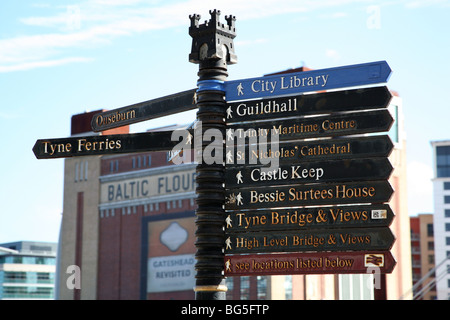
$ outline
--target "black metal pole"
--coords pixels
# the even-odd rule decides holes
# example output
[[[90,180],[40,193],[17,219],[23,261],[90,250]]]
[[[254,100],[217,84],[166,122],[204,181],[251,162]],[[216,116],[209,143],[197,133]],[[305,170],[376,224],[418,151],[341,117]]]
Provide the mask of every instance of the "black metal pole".
[[[211,17],[210,21],[202,25],[197,24],[201,16],[197,15],[190,16],[191,22],[189,33],[192,37],[192,50],[189,56],[190,62],[199,63],[197,99],[197,123],[201,128],[201,132],[195,131],[195,145],[200,146],[197,151],[196,186],[197,201],[196,220],[196,285],[194,289],[196,300],[225,300],[227,288],[225,284],[224,269],[224,204],[225,197],[224,180],[225,169],[224,165],[225,135],[225,113],[226,107],[224,85],[228,75],[227,70],[227,64],[237,63],[234,53],[233,39],[235,35],[234,24],[235,17],[226,17],[227,25],[223,25],[219,21],[220,10],[210,11]],[[203,138],[205,133],[212,129],[222,137],[216,141],[210,141]],[[211,164],[211,159],[206,159],[205,148],[213,149],[220,159]]]

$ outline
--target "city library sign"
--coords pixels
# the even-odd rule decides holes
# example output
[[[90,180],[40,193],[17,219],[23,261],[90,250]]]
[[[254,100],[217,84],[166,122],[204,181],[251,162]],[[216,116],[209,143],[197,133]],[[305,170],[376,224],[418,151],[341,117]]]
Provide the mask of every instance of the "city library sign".
[[[173,194],[195,192],[195,165],[169,166],[156,168],[123,174],[104,176],[100,178],[101,184],[101,203],[103,204],[133,200],[152,197],[169,196]]]

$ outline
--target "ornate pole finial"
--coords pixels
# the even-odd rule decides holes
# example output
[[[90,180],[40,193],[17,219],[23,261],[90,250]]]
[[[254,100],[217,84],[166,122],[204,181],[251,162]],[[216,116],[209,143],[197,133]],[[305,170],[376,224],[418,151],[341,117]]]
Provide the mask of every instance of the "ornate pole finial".
[[[220,21],[220,10],[210,10],[209,12],[211,16],[210,20],[204,22],[204,24],[199,25],[200,15],[196,14],[188,16],[191,20],[191,25],[189,29],[189,33],[192,38],[192,47],[191,52],[189,55],[189,61],[193,63],[199,63],[202,61],[211,59],[214,60],[219,60],[223,59],[227,64],[233,64],[237,63],[237,57],[235,54],[233,40],[236,36],[235,27],[235,16],[226,16],[227,25],[221,24]]]

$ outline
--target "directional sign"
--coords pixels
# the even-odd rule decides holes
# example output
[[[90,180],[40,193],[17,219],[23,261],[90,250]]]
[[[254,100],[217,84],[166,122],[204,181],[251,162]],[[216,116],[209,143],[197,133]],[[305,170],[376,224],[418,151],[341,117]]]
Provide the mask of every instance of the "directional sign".
[[[267,97],[268,96],[277,96],[295,94],[304,92],[321,91],[340,88],[382,83],[387,82],[391,72],[389,65],[384,61],[375,62],[332,68],[302,72],[276,75],[263,77],[237,80],[225,82],[226,100],[229,102],[237,100],[243,100]]]
[[[393,169],[392,166],[387,158],[373,158],[371,159],[351,159],[324,161],[307,162],[300,164],[283,164],[273,169],[269,169],[261,166],[226,167],[225,184],[227,189],[246,187],[254,187],[280,185],[286,184],[315,183],[347,181],[359,181],[388,179]]]
[[[155,99],[124,107],[109,111],[106,111],[96,115],[92,118],[91,125],[94,132],[102,131],[139,122],[190,110],[195,109],[196,105],[194,97],[196,89],[192,89],[186,91]]]
[[[260,253],[291,252],[318,251],[357,251],[380,250],[389,250],[395,241],[395,238],[390,229],[386,227],[378,228],[362,228],[340,229],[318,229],[304,230],[297,232],[292,231],[267,233],[261,232],[234,233],[225,235],[225,254]]]
[[[226,166],[259,165],[257,164],[267,165],[277,161],[280,165],[285,164],[297,164],[306,161],[345,159],[380,157],[385,157],[389,156],[393,148],[393,144],[388,135],[380,135],[378,136],[360,137],[356,137],[341,139],[325,139],[309,141],[283,142],[274,145],[261,143],[253,145],[247,145],[227,147],[225,158]]]
[[[228,124],[237,122],[279,118],[284,117],[295,117],[307,115],[314,115],[331,113],[345,111],[357,111],[386,108],[391,100],[392,96],[387,87],[376,87],[310,94],[303,94],[292,96],[277,98],[271,98],[246,101],[231,103],[227,104],[227,115],[226,120]]]
[[[368,181],[366,182],[332,183],[326,184],[297,185],[247,188],[239,188],[226,191],[225,210],[256,209],[308,206],[319,205],[353,204],[360,203],[380,203],[389,201],[394,191],[388,181]]]
[[[371,111],[329,116],[323,116],[303,118],[284,118],[279,120],[265,121],[257,121],[242,123],[236,123],[227,126],[227,141],[236,141],[237,144],[243,144],[256,138],[265,137],[277,134],[279,140],[289,140],[333,136],[370,133],[389,131],[390,128],[394,121],[388,110],[378,110],[376,111]]]
[[[233,125],[228,125],[226,133],[227,141],[234,141],[238,144],[243,144],[273,135],[277,135],[280,141],[310,138],[315,138],[331,136],[338,136],[367,133],[384,132],[389,130],[394,121],[388,110],[378,110],[376,111],[371,111],[337,115],[302,118],[286,118],[278,120],[266,121],[257,121],[242,123],[236,123]]]
[[[228,233],[262,231],[266,232],[273,231],[303,230],[313,228],[317,229],[338,228],[371,227],[386,227],[390,225],[394,217],[392,210],[388,204],[374,204],[372,205],[357,205],[335,206],[328,206],[309,208],[296,208],[282,209],[243,211],[228,212],[226,220],[226,229]]]
[[[388,274],[392,272],[396,263],[395,259],[389,251],[369,251],[367,252],[330,252],[275,254],[241,255],[226,255],[224,261],[225,276],[241,276],[303,274],[368,274],[376,272],[382,274]]]
[[[169,151],[181,143],[190,143],[191,139],[187,136],[189,131],[180,131],[185,135],[182,135],[183,139],[176,141],[171,141],[172,131],[164,131],[160,132],[150,132],[133,134],[105,135],[76,137],[49,139],[38,139],[33,148],[33,152],[38,159],[64,158],[78,156],[84,156],[103,155],[125,153],[131,153],[149,151]]]

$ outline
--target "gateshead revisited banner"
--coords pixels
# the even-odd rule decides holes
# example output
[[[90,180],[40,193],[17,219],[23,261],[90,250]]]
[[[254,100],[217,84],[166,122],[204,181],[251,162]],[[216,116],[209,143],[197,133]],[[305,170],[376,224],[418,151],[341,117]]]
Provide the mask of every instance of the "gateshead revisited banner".
[[[164,294],[164,299],[186,299],[188,295],[193,293],[192,289],[195,285],[195,248],[194,244],[195,240],[195,211],[188,211],[179,213],[143,217],[142,226],[141,274],[141,299],[157,299],[162,297],[161,294]]]

